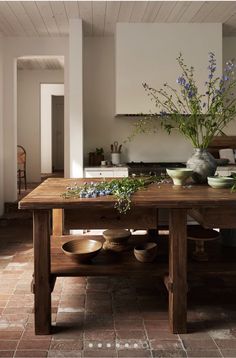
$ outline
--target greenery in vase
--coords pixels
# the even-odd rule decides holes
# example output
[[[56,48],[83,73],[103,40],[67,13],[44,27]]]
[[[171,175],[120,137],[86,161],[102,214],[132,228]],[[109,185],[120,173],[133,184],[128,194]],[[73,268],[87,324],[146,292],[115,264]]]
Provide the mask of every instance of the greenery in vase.
[[[114,206],[118,211],[120,213],[125,213],[130,210],[131,202],[131,195],[137,191],[148,186],[149,184],[156,183],[160,183],[166,180],[163,176],[153,176],[151,177],[141,178],[137,178],[127,177],[120,179],[114,179],[109,181],[89,182],[85,182],[79,186],[76,183],[74,186],[68,187],[66,192],[61,195],[65,198],[70,198],[74,197],[81,198],[95,198],[101,196],[110,195],[114,195],[116,201]]]
[[[236,173],[234,172],[232,172],[231,175],[231,177],[235,180],[233,185],[231,189],[231,192],[235,192],[236,190]]]
[[[155,124],[156,120],[160,118],[161,126],[170,134],[173,130],[177,130],[192,143],[195,148],[207,148],[212,139],[216,135],[223,134],[223,130],[227,124],[235,118],[236,112],[236,98],[233,92],[236,85],[236,81],[234,78],[235,65],[233,61],[226,62],[222,77],[216,76],[216,60],[214,52],[209,52],[208,74],[208,78],[205,84],[205,92],[200,94],[194,77],[194,66],[188,67],[185,63],[182,54],[177,57],[177,61],[180,67],[181,74],[177,79],[178,88],[177,89],[165,82],[163,88],[157,89],[150,87],[147,83],[143,83],[143,86],[148,95],[155,104],[158,113],[142,118],[136,122],[134,131],[128,139],[130,140],[137,134],[148,132],[153,129],[156,130]]]

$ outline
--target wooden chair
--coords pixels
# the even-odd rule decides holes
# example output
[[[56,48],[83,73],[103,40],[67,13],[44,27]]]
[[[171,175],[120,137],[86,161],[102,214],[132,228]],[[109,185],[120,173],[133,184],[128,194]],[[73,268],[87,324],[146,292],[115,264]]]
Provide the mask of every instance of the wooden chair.
[[[26,152],[24,148],[22,146],[18,145],[17,146],[17,180],[19,195],[21,192],[21,187],[22,181],[24,182],[24,186],[25,190],[27,189],[26,172]]]

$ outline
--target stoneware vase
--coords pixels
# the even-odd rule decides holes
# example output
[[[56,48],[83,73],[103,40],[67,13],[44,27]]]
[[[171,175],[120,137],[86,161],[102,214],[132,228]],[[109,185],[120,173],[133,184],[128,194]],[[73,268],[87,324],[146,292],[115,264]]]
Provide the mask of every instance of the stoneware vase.
[[[217,163],[213,156],[209,153],[207,149],[198,148],[194,148],[194,152],[192,156],[189,159],[186,164],[187,168],[189,168],[193,170],[192,179],[197,183],[206,183],[207,181],[207,177],[214,176],[217,167]]]

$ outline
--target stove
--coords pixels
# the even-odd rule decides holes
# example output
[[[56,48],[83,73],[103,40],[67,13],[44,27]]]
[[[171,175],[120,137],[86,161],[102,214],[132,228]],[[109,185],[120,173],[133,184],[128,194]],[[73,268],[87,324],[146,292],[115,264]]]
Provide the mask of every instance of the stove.
[[[156,175],[165,175],[166,173],[166,168],[180,168],[185,167],[185,163],[175,162],[131,162],[127,163],[129,175],[145,176]]]

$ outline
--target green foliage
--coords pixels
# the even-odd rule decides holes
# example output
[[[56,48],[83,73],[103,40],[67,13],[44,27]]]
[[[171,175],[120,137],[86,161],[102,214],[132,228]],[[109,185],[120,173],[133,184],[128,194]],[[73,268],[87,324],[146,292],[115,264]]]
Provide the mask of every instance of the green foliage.
[[[233,177],[235,181],[234,184],[231,189],[231,192],[235,192],[236,190],[236,173],[234,172],[232,172],[231,175],[231,177]]]
[[[103,155],[104,153],[104,151],[102,147],[100,148],[96,148],[96,154],[99,155]]]
[[[205,92],[200,94],[194,77],[194,66],[189,67],[185,64],[182,54],[178,56],[177,60],[182,74],[177,78],[178,88],[176,89],[167,83],[160,89],[151,88],[147,83],[142,83],[147,94],[154,103],[157,109],[157,113],[139,120],[135,125],[135,129],[128,139],[131,140],[135,135],[152,131],[156,131],[154,122],[160,118],[162,128],[170,134],[173,130],[177,130],[192,143],[195,148],[207,148],[213,137],[223,133],[223,130],[229,122],[235,119],[236,111],[236,99],[233,91],[236,86],[236,82],[234,76],[235,65],[233,61],[226,62],[222,77],[216,76],[216,61],[214,53],[210,52],[208,66],[208,78],[205,83]]]
[[[95,198],[101,196],[110,195],[114,195],[116,201],[114,206],[118,211],[120,213],[125,213],[130,210],[131,202],[131,196],[137,191],[148,186],[149,184],[154,183],[159,183],[164,181],[164,177],[160,176],[151,176],[153,177],[137,178],[128,177],[120,179],[114,179],[109,181],[93,182],[85,182],[83,185],[79,186],[68,187],[66,192],[61,195],[65,198],[70,198],[74,197],[81,198]]]

